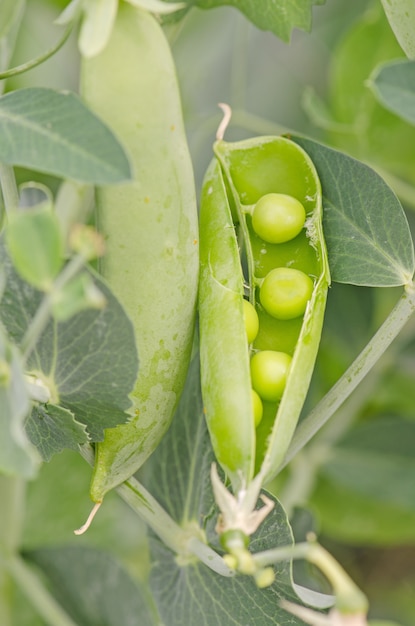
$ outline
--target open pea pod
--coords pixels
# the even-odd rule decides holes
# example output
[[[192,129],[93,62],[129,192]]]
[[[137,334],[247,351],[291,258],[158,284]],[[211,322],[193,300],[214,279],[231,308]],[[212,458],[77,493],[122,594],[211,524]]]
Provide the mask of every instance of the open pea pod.
[[[255,433],[250,394],[249,350],[247,342],[243,314],[243,276],[235,230],[221,169],[218,161],[213,160],[206,174],[202,192],[200,216],[200,289],[199,296],[201,373],[203,382],[203,392],[204,408],[211,439],[217,458],[228,474],[236,491],[253,477],[255,456]]]
[[[206,175],[201,204],[201,275],[199,300],[202,389],[207,421],[217,459],[230,477],[235,493],[259,474],[262,485],[276,474],[291,440],[307,393],[319,345],[330,276],[322,228],[321,189],[317,173],[308,155],[289,139],[282,137],[260,137],[234,143],[216,141],[214,151],[216,156]],[[250,302],[259,322],[255,338],[249,336],[249,319],[244,311],[244,298]],[[263,419],[258,418],[258,401]]]

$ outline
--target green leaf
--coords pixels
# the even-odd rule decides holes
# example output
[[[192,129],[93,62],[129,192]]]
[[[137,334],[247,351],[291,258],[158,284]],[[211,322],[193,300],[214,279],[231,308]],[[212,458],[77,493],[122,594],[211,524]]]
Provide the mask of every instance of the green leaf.
[[[79,626],[97,626],[98,624],[108,626],[156,626],[157,622],[150,607],[145,588],[132,579],[129,574],[112,555],[91,547],[72,546],[39,549],[27,553],[26,557],[40,568],[47,578],[53,593],[62,606]]]
[[[376,68],[368,83],[380,103],[386,108],[414,126],[415,124],[415,61],[409,61],[403,60],[386,63]]]
[[[80,312],[64,322],[50,321],[30,357],[27,367],[31,374],[38,377],[50,390],[52,404],[56,404],[73,412],[77,421],[86,425],[92,441],[103,439],[103,430],[125,422],[128,417],[125,411],[131,406],[128,394],[133,388],[137,375],[138,363],[133,326],[118,301],[101,278],[90,269],[94,283],[107,300],[107,306],[101,310],[88,309]],[[19,278],[5,252],[4,246],[0,246],[0,262],[6,273],[7,281],[0,311],[0,318],[13,340],[19,345],[40,304],[42,295]]]
[[[404,359],[402,363],[394,361],[393,365],[393,369],[387,371],[374,395],[370,400],[369,405],[366,410],[371,414],[378,413],[399,415],[409,420],[415,420],[414,409],[415,396],[414,387],[414,380],[412,371],[413,363],[409,364]]]
[[[315,512],[320,524],[321,531],[324,535],[345,543],[356,545],[389,546],[411,544],[415,544],[415,512],[405,508],[374,500],[325,477],[320,477],[317,482],[316,488],[310,499],[309,503]]]
[[[397,418],[379,418],[353,428],[333,449],[329,460],[321,467],[321,474],[338,483],[363,495],[372,500],[385,503],[415,511],[415,502],[413,496],[415,492],[415,461],[414,457],[415,441],[415,423],[401,420]]]
[[[322,184],[324,216],[323,223],[332,280],[337,282],[368,286],[388,287],[408,284],[411,279],[415,269],[413,244],[407,220],[399,200],[379,175],[367,166],[344,154],[313,141],[299,136],[291,136],[292,140],[299,144],[308,153],[317,169]]]
[[[242,12],[254,25],[263,30],[271,31],[285,42],[289,41],[294,28],[310,31],[311,29],[312,6],[321,3],[314,0],[302,0],[299,2],[292,2],[292,0],[282,0],[277,3],[273,0],[263,0],[259,4],[257,0],[198,0],[197,5],[202,8],[209,8],[226,5],[233,6]]]
[[[234,7],[243,13],[254,25],[260,29],[272,32],[281,39],[287,43],[290,39],[292,31],[295,27],[306,31],[311,31],[312,15],[312,7],[315,5],[321,5],[325,3],[325,0],[297,0],[294,2],[291,0],[280,0],[277,2],[270,0],[184,0],[187,7],[197,6],[202,9],[210,9],[228,5]]]
[[[390,25],[402,49],[409,58],[415,58],[415,5],[413,0],[381,0],[384,10]]]
[[[40,459],[27,437],[24,428],[24,424],[30,409],[30,401],[22,367],[22,361],[17,349],[8,342],[0,326],[0,472],[9,475],[17,475],[33,479],[39,466]]]
[[[151,550],[154,564],[151,573],[150,582],[162,620],[168,626],[181,626],[185,624],[197,624],[201,626],[235,626],[251,623],[257,626],[283,625],[300,626],[298,619],[287,622],[287,613],[279,607],[279,600],[285,596],[298,602],[298,597],[293,593],[290,564],[286,562],[276,565],[276,583],[264,590],[258,589],[251,578],[244,576],[223,578],[199,562],[178,563],[176,556],[154,536],[151,540]],[[216,550],[220,550],[215,529],[218,513],[214,501],[210,481],[210,468],[214,458],[203,416],[203,408],[199,383],[199,364],[196,358],[190,368],[187,384],[171,427],[159,446],[142,470],[149,489],[171,516],[183,526],[201,525],[209,542]],[[261,527],[252,538],[251,545],[253,552],[292,544],[292,534],[286,515],[280,504],[275,499],[275,507]]]
[[[79,446],[88,442],[88,437],[86,431],[85,426],[76,421],[72,412],[66,409],[52,404],[44,405],[36,404],[33,408],[30,416],[26,424],[26,433],[30,440],[36,447],[44,460],[49,461],[54,454],[66,448],[75,450],[79,450]]]
[[[0,161],[12,165],[18,165],[42,172],[89,183],[100,184],[116,183],[128,180],[131,176],[129,163],[122,148],[112,133],[82,102],[75,94],[68,92],[59,92],[44,88],[28,88],[9,93],[0,99],[0,133],[3,138],[0,148]]]
[[[415,507],[413,495],[415,491],[415,464],[413,452],[415,444],[415,423],[395,418],[378,418],[362,423],[350,430],[332,450],[329,459],[321,468],[317,488],[311,499],[310,506],[314,509],[321,524],[323,533],[344,541],[360,544],[402,545],[406,542],[411,543],[415,542]]]
[[[43,291],[50,291],[53,283],[63,264],[64,244],[59,222],[50,205],[43,205],[36,208],[25,210],[17,210],[11,213],[6,230],[6,239],[8,250],[15,267],[23,279],[33,286]]]
[[[335,50],[330,69],[331,82],[330,87],[330,100],[332,115],[336,122],[343,126],[351,126],[350,132],[330,133],[330,143],[337,146],[353,156],[389,170],[399,177],[415,182],[415,160],[413,147],[415,142],[415,129],[404,122],[379,104],[368,87],[367,82],[375,67],[386,61],[402,57],[402,52],[390,28],[380,3],[374,3],[370,8],[349,31]]]
[[[87,544],[105,548],[111,544],[111,551],[130,564],[134,570],[146,575],[148,564],[148,557],[143,525],[132,510],[122,501],[114,491],[106,496],[106,506],[102,507],[88,533],[81,537],[75,536],[73,532],[86,518],[90,511],[91,506],[89,498],[79,496],[88,492],[91,474],[91,469],[79,453],[68,449],[56,455],[47,463],[42,463],[38,479],[27,484],[27,493],[24,524],[21,543],[22,547],[27,550],[70,543],[83,545]]]

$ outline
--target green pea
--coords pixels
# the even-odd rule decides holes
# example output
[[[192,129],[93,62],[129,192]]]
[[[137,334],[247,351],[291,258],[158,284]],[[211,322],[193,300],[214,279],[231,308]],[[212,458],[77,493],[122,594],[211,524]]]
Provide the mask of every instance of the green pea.
[[[286,194],[272,193],[263,196],[259,199],[254,208],[252,216],[252,226],[257,235],[267,242],[277,244],[287,242],[294,238],[300,233],[304,226],[306,218],[306,213],[304,207],[300,201],[293,197]]]
[[[131,422],[106,431],[104,441],[97,444],[95,465],[91,485],[91,497],[96,502],[101,500],[106,492],[130,477],[155,449],[169,425],[185,381],[192,345],[198,281],[198,236],[197,213],[193,175],[182,118],[180,99],[175,70],[169,46],[158,22],[150,14],[127,3],[121,2],[109,43],[102,52],[91,58],[83,60],[81,77],[82,95],[93,111],[105,121],[123,143],[130,156],[135,176],[133,183],[97,189],[97,218],[99,230],[106,236],[106,253],[100,265],[100,270],[127,311],[135,327],[140,364],[139,376],[132,397],[134,407]]]
[[[254,389],[264,401],[275,402],[281,399],[285,388],[288,374],[292,359],[290,355],[280,352],[267,350],[256,353],[252,358],[250,366],[252,384]]]
[[[254,307],[248,300],[244,299],[243,302],[243,310],[245,326],[247,337],[248,343],[251,344],[256,338],[258,333],[259,327],[259,320],[258,315]]]
[[[258,427],[262,419],[263,415],[263,406],[262,401],[260,397],[257,392],[253,389],[251,389],[253,411],[255,427]]]
[[[263,281],[260,290],[260,300],[266,312],[277,319],[284,320],[288,320],[296,318],[304,314],[307,304],[312,296],[314,285],[312,279],[303,272],[295,269],[282,267],[284,268],[276,268],[270,271]]]

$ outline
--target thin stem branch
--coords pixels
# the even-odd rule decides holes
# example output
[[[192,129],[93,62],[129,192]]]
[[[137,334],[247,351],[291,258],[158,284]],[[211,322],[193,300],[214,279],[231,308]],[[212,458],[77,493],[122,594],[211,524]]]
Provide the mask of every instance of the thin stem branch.
[[[38,575],[35,574],[28,565],[21,557],[16,555],[6,560],[5,564],[10,574],[43,619],[49,626],[77,626],[76,622],[73,621],[56,601],[49,591],[42,583]]]
[[[195,534],[191,534],[176,523],[145,488],[133,477],[117,488],[117,491],[122,497],[152,529],[169,548],[178,554],[182,560],[187,558],[191,555],[195,556],[212,570],[223,576],[233,576],[234,572],[230,570],[221,557],[205,543],[198,538]]]
[[[2,512],[0,516],[0,624],[3,626],[12,626],[12,616],[11,599],[13,594],[11,577],[9,572],[3,566],[3,559],[13,555],[17,550],[20,543],[20,537],[24,514],[26,483],[21,477],[0,476],[0,500],[2,504]]]
[[[197,536],[194,527],[187,530],[178,525],[163,508],[146,488],[133,477],[115,489],[123,499],[150,528],[156,533],[166,546],[176,553],[183,563],[195,557],[217,573],[223,576],[229,577],[234,575],[234,571],[229,568],[221,557]],[[92,466],[95,460],[90,446],[83,446],[80,451],[83,456]]]
[[[28,61],[18,66],[16,66],[0,73],[0,81],[26,72],[38,66],[49,59],[51,57],[65,44],[71,33],[73,28],[72,22],[65,30],[62,36],[52,48],[35,58]]]
[[[262,568],[272,564],[286,560],[297,559],[304,559],[318,567],[326,577],[330,583],[336,596],[336,601],[335,605],[341,613],[366,613],[368,608],[368,602],[366,597],[350,577],[336,560],[328,551],[315,541],[309,541],[290,546],[273,549],[257,553],[253,555],[253,560],[258,567]]]
[[[22,340],[20,347],[25,361],[28,359],[36,344],[49,321],[52,305],[52,295],[53,291],[63,288],[65,284],[81,270],[85,263],[84,257],[80,255],[75,255],[64,268],[55,281],[53,287],[52,292],[45,295]]]
[[[10,476],[0,476],[0,500],[2,504],[2,512],[0,516],[0,554],[5,555],[14,554],[17,550],[20,544],[21,531],[23,523],[25,503],[26,484],[25,480],[20,477]]]
[[[403,294],[398,302],[386,320],[352,364],[334,386],[301,423],[295,433],[280,470],[302,449],[332,416],[370,371],[409,320],[415,310],[415,293],[411,291]]]
[[[12,210],[16,209],[19,203],[19,198],[17,186],[13,168],[12,166],[0,162],[0,183],[5,207],[6,211],[10,213]]]

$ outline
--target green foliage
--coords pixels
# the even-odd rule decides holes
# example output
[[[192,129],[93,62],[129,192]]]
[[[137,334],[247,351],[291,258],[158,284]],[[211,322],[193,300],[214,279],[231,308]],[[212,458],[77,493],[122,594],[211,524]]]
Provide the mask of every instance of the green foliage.
[[[0,160],[4,163],[26,167],[42,172],[86,182],[98,184],[120,182],[130,179],[130,168],[126,155],[110,130],[92,114],[75,94],[58,92],[43,88],[33,88],[20,90],[4,95],[0,100],[0,131],[4,138],[0,148]]]
[[[219,577],[202,563],[190,558],[182,561],[157,538],[151,537],[151,550],[154,566],[151,571],[150,583],[161,617],[165,623],[177,626],[195,621],[206,626],[215,623],[225,626],[247,623],[252,619],[257,625],[283,624],[286,614],[277,604],[282,597],[299,600],[293,590],[290,565],[287,560],[276,566],[276,583],[264,590],[258,589],[251,578],[240,575],[230,578]],[[170,430],[144,469],[145,484],[169,513],[182,527],[190,532],[192,528],[200,526],[209,543],[221,552],[215,527],[219,511],[215,504],[209,474],[214,457],[203,413],[198,359],[196,357],[191,366],[185,390]],[[251,541],[252,551],[258,552],[273,546],[290,546],[292,542],[291,530],[285,512],[276,500],[275,507]],[[170,481],[170,470],[175,467],[175,480]],[[292,618],[291,624],[296,626],[302,623]]]
[[[26,555],[28,559],[39,567],[48,580],[56,597],[78,626],[93,626],[104,623],[108,626],[136,626],[138,618],[141,626],[155,626],[157,622],[150,607],[145,593],[122,566],[108,553],[89,547],[64,547],[45,548],[31,551]]]
[[[415,61],[398,60],[380,65],[372,76],[369,84],[380,103],[387,109],[398,115],[405,121],[413,125],[415,124]]]
[[[245,14],[248,19],[259,28],[270,31],[287,43],[290,39],[291,33],[294,28],[299,28],[305,30],[311,30],[311,13],[313,5],[324,4],[325,0],[302,0],[294,3],[289,0],[284,0],[277,4],[272,0],[263,0],[259,3],[254,0],[193,0],[190,2],[204,9],[209,9],[226,5],[233,6]]]
[[[101,108],[94,115],[77,95],[78,55],[73,37],[45,63],[0,86],[0,189],[0,523],[0,621],[3,626],[137,626],[221,625],[300,626],[307,620],[321,624],[332,606],[365,610],[366,600],[338,564],[343,563],[371,600],[367,626],[411,626],[414,612],[412,555],[415,538],[414,287],[414,99],[415,13],[412,0],[323,1],[319,0],[185,0],[181,7],[161,0],[82,0],[3,0],[0,4],[0,71],[42,58],[55,39],[52,21],[66,8],[60,22],[80,33],[78,47],[84,57],[83,90],[92,94],[97,84],[97,52],[112,39],[117,5],[125,19],[120,37],[99,66]],[[89,514],[90,463],[105,434],[117,443],[126,421],[135,449],[152,449],[150,425],[165,431],[159,392],[170,339],[178,346],[178,324],[184,325],[190,347],[193,328],[185,319],[182,303],[198,295],[186,262],[176,283],[174,228],[185,234],[193,252],[199,240],[184,218],[183,207],[196,200],[178,98],[170,96],[177,68],[188,138],[197,184],[210,159],[219,116],[216,101],[228,101],[234,111],[228,130],[229,141],[216,143],[218,188],[205,187],[209,210],[202,214],[200,240],[210,233],[212,245],[204,249],[204,262],[214,294],[224,296],[220,313],[208,302],[209,323],[199,325],[212,340],[209,355],[215,375],[214,392],[221,388],[217,428],[220,451],[206,425],[207,401],[201,397],[197,333],[187,383],[170,429],[140,471],[141,484],[132,478],[114,492],[109,494],[85,537],[71,533]],[[215,476],[211,465],[234,453],[247,416],[253,422],[249,360],[243,386],[234,383],[247,349],[285,352],[298,360],[275,419],[275,404],[259,400],[263,418],[256,432],[256,466],[253,470],[252,423],[244,460],[255,477],[267,448],[275,461],[267,477],[277,476],[252,496],[240,476]],[[295,426],[312,371],[308,350],[316,350],[324,311],[304,313],[311,325],[300,337],[302,317],[286,322],[267,315],[259,300],[264,277],[275,267],[294,266],[315,281],[322,271],[310,214],[320,201],[332,280],[317,361],[299,421]],[[269,214],[261,225],[251,219],[258,197],[274,190],[301,198],[305,211],[286,241],[268,240]],[[153,401],[153,421],[137,431],[131,401],[139,364],[148,375],[141,339],[164,319],[170,324],[166,337],[154,332],[151,354],[156,354],[148,390],[138,383],[146,407]],[[146,37],[138,37],[131,4],[163,15],[166,36],[150,50]],[[252,518],[270,509],[250,538],[238,528],[224,531],[223,502],[239,516],[244,498],[251,499]],[[276,134],[305,160],[290,168],[291,152],[268,169],[270,155],[253,135],[273,143]],[[111,219],[95,221],[93,184],[98,186],[96,197],[111,199]],[[111,288],[87,263],[106,273],[113,254],[121,259]],[[128,479],[132,449],[124,448],[120,472]],[[279,604],[286,599],[299,606],[297,618]],[[247,299],[255,318],[247,340]],[[137,62],[123,45],[143,46]],[[117,299],[132,303],[128,317]],[[175,63],[164,64],[170,43]],[[167,263],[158,270],[167,240]],[[256,178],[267,183],[259,196]],[[32,182],[16,186],[14,166],[19,179]],[[339,613],[328,624],[345,622]],[[55,199],[56,179],[64,182]],[[328,546],[336,561],[320,547]]]
[[[43,407],[42,412],[47,414],[53,424],[65,414],[61,412],[57,415],[53,403],[73,413],[77,421],[85,425],[92,442],[102,439],[104,429],[125,422],[128,418],[125,411],[132,405],[128,397],[137,375],[137,359],[134,332],[131,324],[120,305],[101,278],[92,272],[95,283],[106,299],[106,307],[100,310],[85,310],[62,322],[50,319],[27,362],[27,370],[49,390],[52,404]],[[1,264],[6,271],[6,283],[0,313],[1,321],[16,344],[21,344],[41,303],[42,294],[20,279],[13,267],[2,245],[0,249]],[[36,432],[36,440],[40,441],[42,433],[48,439],[49,453],[62,449],[62,442],[52,443],[48,426],[44,422],[42,429],[39,422],[40,416],[34,412],[30,418],[28,427],[32,433]],[[71,413],[67,413],[69,418],[68,430],[62,433],[62,437],[69,438],[71,448],[79,444],[79,429],[73,430]],[[47,410],[50,405],[52,414]]]
[[[54,280],[61,269],[63,262],[64,245],[59,223],[55,213],[53,213],[51,206],[42,206],[27,210],[15,211],[10,216],[6,231],[6,238],[8,250],[13,263],[22,278],[34,287],[43,291],[50,291]]]
[[[320,174],[324,201],[324,229],[330,261],[330,268],[333,281],[362,285],[387,287],[406,284],[411,279],[415,269],[413,243],[407,220],[399,201],[393,192],[375,172],[360,162],[332,149],[305,138],[295,137],[295,141],[304,148],[313,160]]]

